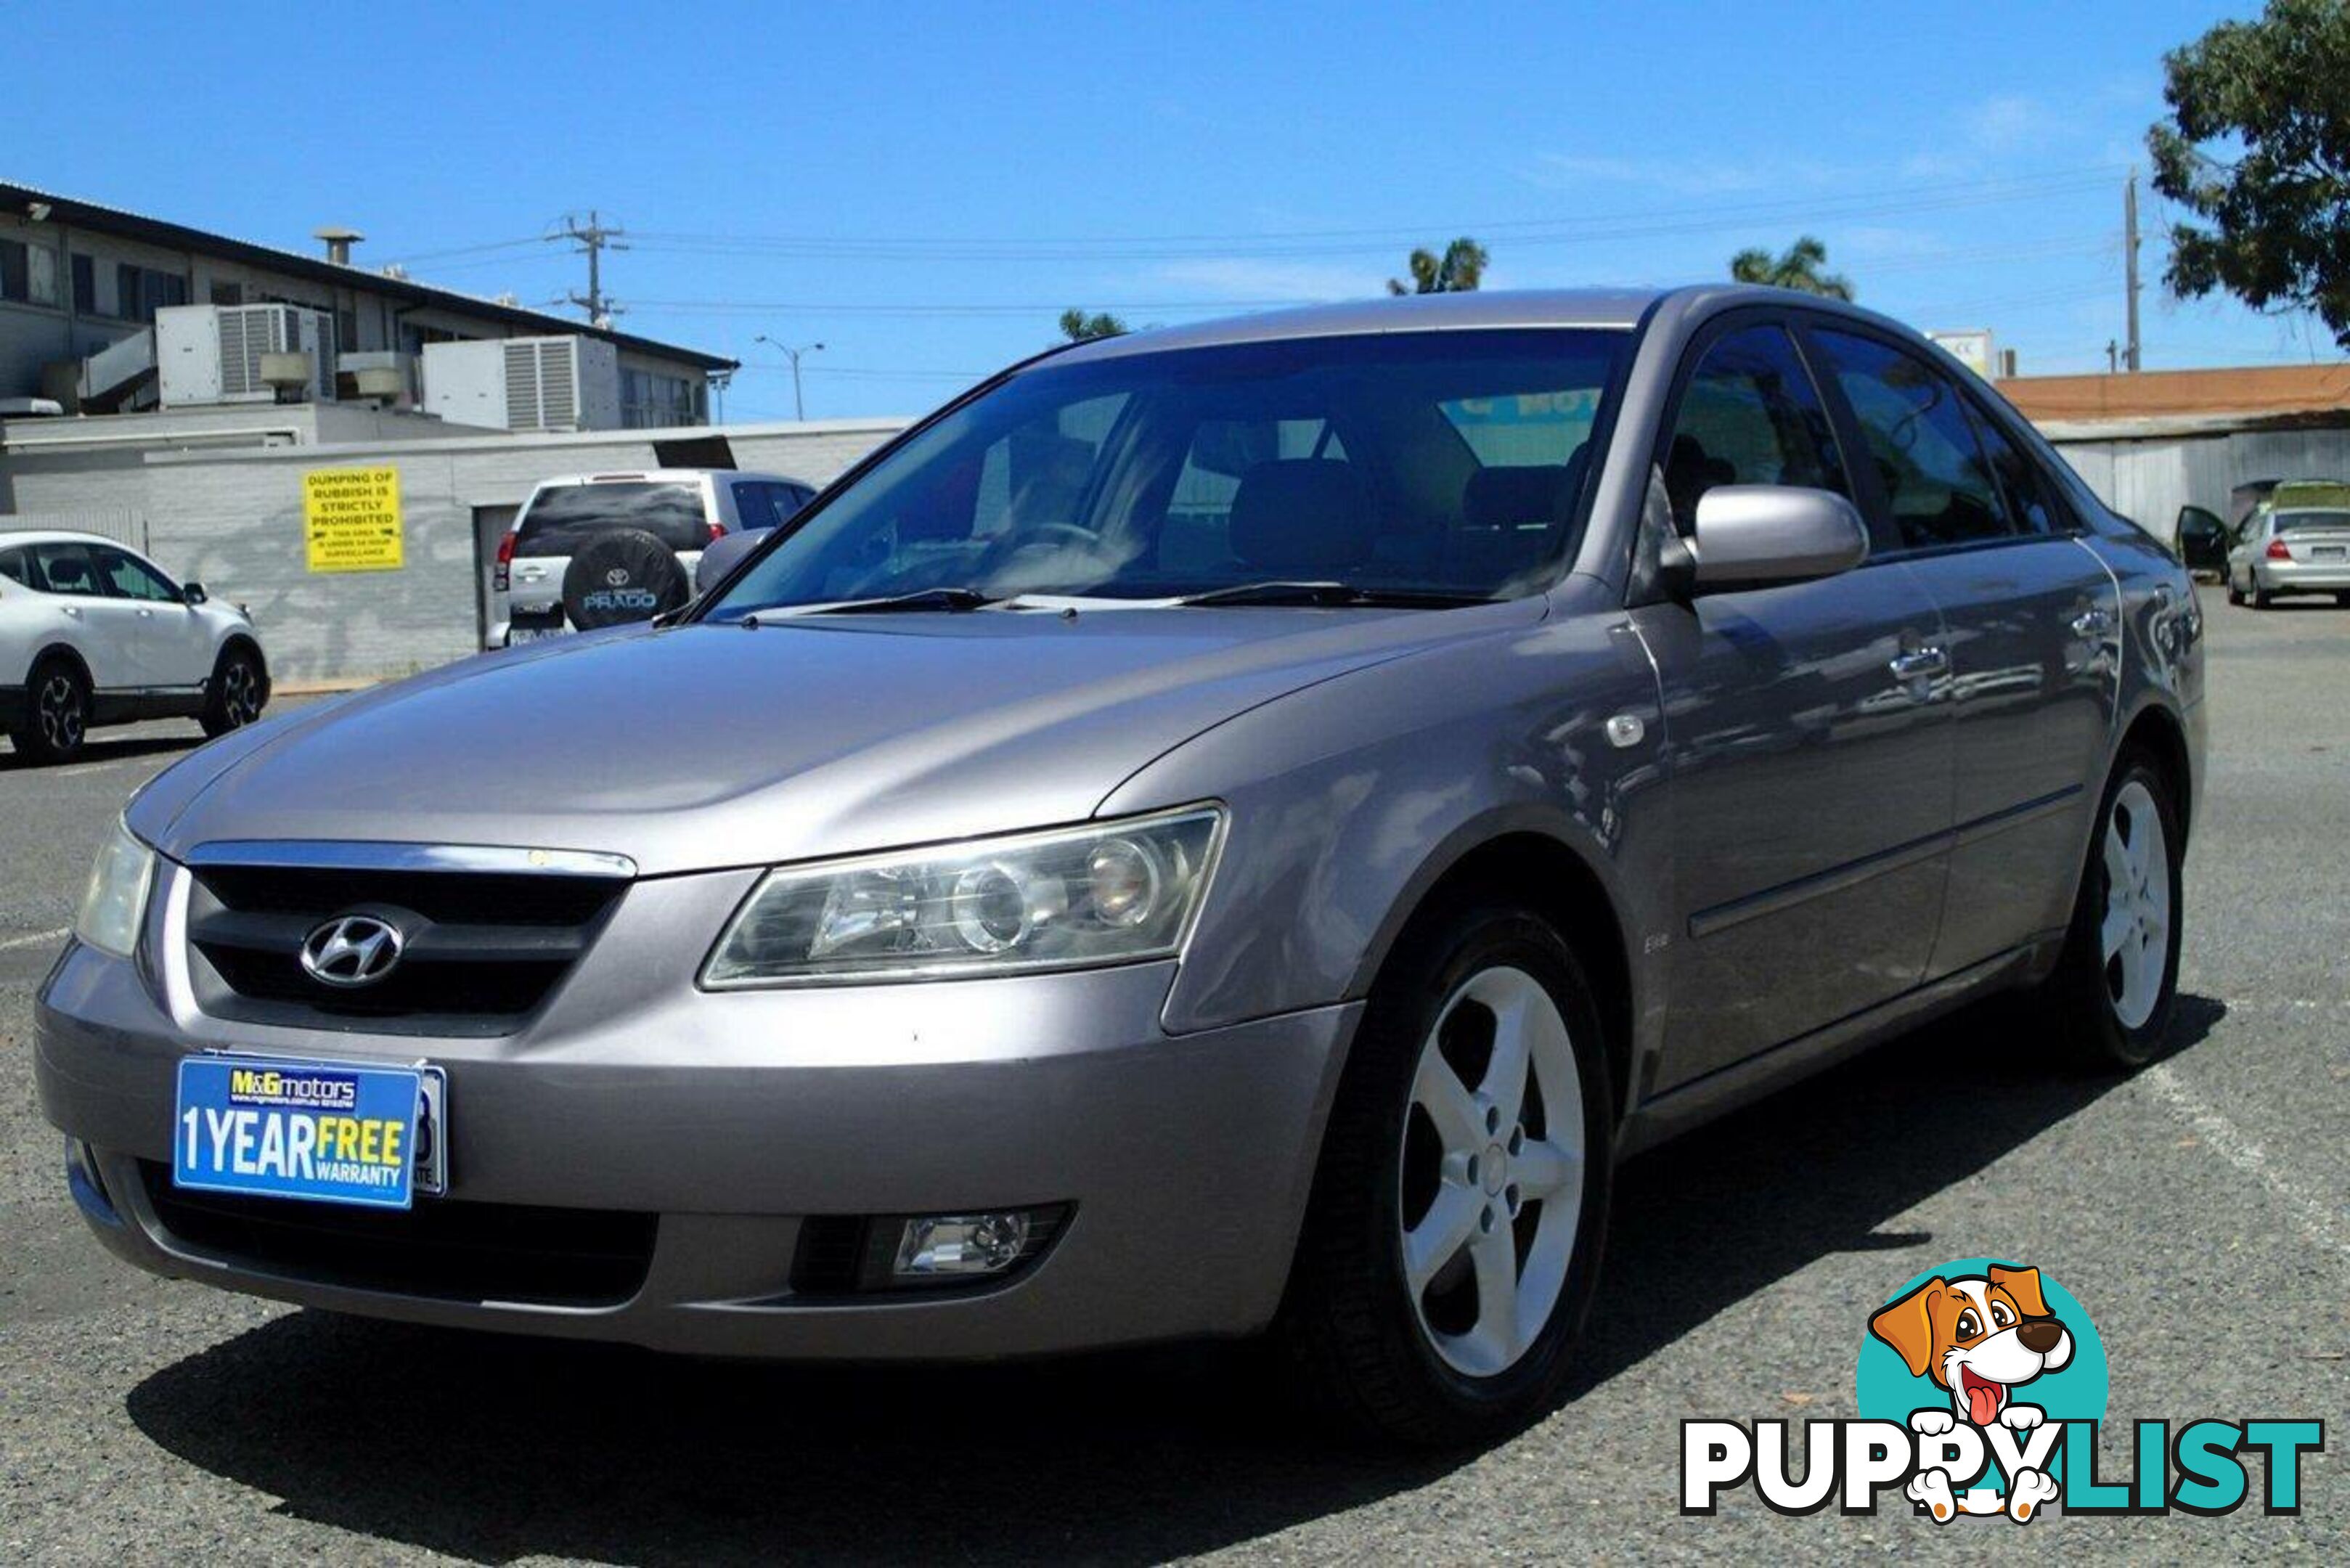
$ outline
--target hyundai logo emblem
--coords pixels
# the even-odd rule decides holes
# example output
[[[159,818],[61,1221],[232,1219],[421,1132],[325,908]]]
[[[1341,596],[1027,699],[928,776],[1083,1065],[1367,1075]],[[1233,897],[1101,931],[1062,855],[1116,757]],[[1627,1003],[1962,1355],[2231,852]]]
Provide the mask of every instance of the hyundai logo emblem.
[[[606,571],[605,577],[608,586],[616,587],[627,585],[630,580],[630,573],[627,567],[616,566]]]
[[[326,985],[340,988],[364,987],[381,981],[395,968],[401,955],[404,939],[397,928],[384,919],[366,915],[342,915],[323,923],[307,933],[300,951],[300,965],[309,976]]]

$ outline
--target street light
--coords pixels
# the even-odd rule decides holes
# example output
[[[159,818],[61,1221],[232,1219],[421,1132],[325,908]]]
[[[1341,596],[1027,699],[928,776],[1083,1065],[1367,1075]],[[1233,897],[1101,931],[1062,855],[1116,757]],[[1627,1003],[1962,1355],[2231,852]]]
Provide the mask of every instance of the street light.
[[[796,347],[786,346],[764,334],[754,336],[754,343],[764,344],[782,352],[790,361],[794,384],[795,421],[805,421],[805,410],[801,387],[800,360],[804,353],[821,351],[827,347],[821,341]]]

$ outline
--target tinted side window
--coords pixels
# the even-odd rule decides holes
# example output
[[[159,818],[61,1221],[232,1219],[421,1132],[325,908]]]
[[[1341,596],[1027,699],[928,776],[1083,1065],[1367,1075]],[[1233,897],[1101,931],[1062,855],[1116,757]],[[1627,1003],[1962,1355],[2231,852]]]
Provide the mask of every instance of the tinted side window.
[[[2018,522],[2020,533],[2048,536],[2065,531],[2067,524],[2053,496],[2051,483],[2039,466],[1987,416],[1979,410],[1973,410],[1973,422],[2004,495],[2010,515]]]
[[[1868,338],[1824,330],[1815,337],[1832,358],[1838,385],[1852,406],[1884,489],[1889,513],[1906,546],[1921,548],[2002,536],[2015,532],[1960,389],[1926,361]]]
[[[739,528],[745,530],[762,530],[774,527],[789,515],[791,509],[784,487],[756,481],[737,481],[733,487]]]
[[[36,586],[55,594],[98,597],[101,594],[97,569],[87,546],[78,543],[55,543],[28,546],[28,552],[33,566]]]
[[[25,555],[21,549],[0,550],[0,576],[23,586],[30,586]]]
[[[100,549],[96,552],[100,570],[112,593],[123,597],[157,602],[175,602],[180,597],[169,583],[140,562],[119,550]]]
[[[1681,395],[1662,467],[1677,527],[1686,535],[1693,530],[1697,503],[1704,492],[1719,484],[1785,484],[1850,493],[1830,426],[1808,374],[1784,328],[1769,325],[1731,332],[1707,348]]]

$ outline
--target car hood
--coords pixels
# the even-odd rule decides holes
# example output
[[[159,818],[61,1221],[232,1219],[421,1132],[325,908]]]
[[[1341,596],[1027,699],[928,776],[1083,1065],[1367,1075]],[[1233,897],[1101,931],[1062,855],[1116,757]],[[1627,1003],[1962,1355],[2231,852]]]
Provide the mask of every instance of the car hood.
[[[802,859],[1086,819],[1126,776],[1232,714],[1363,666],[1540,618],[1539,598],[1439,612],[1263,608],[1021,611],[788,618],[759,627],[698,625],[588,636],[482,657],[317,710],[300,711],[197,752],[143,791],[130,811],[132,829],[171,856],[226,839],[328,839],[569,848],[626,855],[645,875]]]

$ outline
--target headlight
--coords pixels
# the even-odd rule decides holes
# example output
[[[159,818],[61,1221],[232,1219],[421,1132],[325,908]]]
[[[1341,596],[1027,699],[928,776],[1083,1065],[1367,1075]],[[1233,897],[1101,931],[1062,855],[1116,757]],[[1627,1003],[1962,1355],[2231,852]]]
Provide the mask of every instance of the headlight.
[[[120,957],[129,957],[135,948],[152,879],[154,854],[119,820],[97,855],[73,929],[75,936],[84,943]]]
[[[770,871],[738,910],[703,969],[702,984],[714,989],[777,984],[898,981],[1094,966],[1174,956],[1180,950],[1207,882],[1221,836],[1222,812],[1197,807],[1153,816]]]

